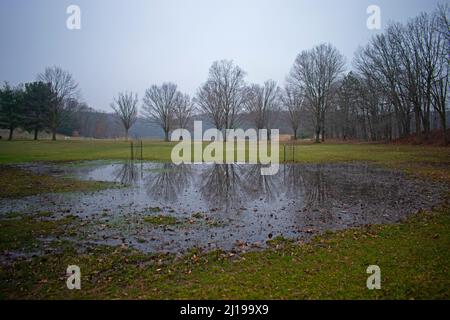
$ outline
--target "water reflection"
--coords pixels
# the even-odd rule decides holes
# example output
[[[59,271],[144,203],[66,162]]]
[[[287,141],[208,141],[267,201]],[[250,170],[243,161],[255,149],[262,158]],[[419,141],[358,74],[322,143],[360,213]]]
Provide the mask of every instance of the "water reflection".
[[[322,207],[325,205],[330,194],[330,187],[333,185],[328,182],[328,176],[324,174],[324,169],[322,165],[317,165],[313,167],[300,167],[296,165],[287,165],[285,174],[283,176],[285,184],[287,187],[287,193],[293,197],[298,196],[304,199],[304,203],[306,207]]]
[[[279,235],[287,237],[308,237],[317,232],[368,224],[398,221],[414,211],[438,204],[445,188],[423,181],[417,182],[400,173],[362,164],[282,164],[277,175],[261,176],[261,165],[220,164],[180,165],[134,161],[116,163],[87,162],[81,166],[59,169],[68,174],[89,180],[121,182],[125,186],[91,193],[49,194],[14,200],[0,200],[0,213],[15,212],[38,212],[47,211],[62,215],[73,214],[87,219],[93,229],[82,227],[88,240],[110,243],[119,239],[146,251],[174,251],[199,246],[231,249],[237,242],[264,243],[269,238]],[[179,225],[166,228],[143,222],[143,217],[152,214],[166,214],[182,221]],[[159,206],[158,212],[148,211]]]
[[[282,165],[278,174],[271,176],[261,176],[261,165],[219,164],[189,165],[185,164],[177,165],[170,163],[143,163],[130,160],[119,164],[112,165],[113,170],[105,170],[101,173],[95,172],[106,180],[110,174],[113,181],[145,189],[148,196],[166,201],[176,201],[181,193],[198,193],[208,202],[211,207],[229,209],[245,206],[246,202],[258,200],[270,203],[282,199],[292,199],[301,202],[302,208],[315,209],[319,208],[323,210],[331,207],[337,202],[344,202],[350,204],[358,202],[373,203],[389,198],[394,199],[399,196],[399,183],[393,175],[380,174],[381,170],[365,165],[354,165],[350,164],[337,166],[320,164],[310,165],[288,164]]]
[[[224,207],[228,209],[235,203],[239,203],[244,191],[242,175],[242,169],[239,165],[231,164],[214,164],[207,167],[201,174],[200,191],[205,199],[209,201],[213,206],[220,207]]]
[[[280,193],[280,189],[277,184],[277,176],[267,175],[261,175],[261,171],[262,165],[257,164],[247,167],[243,174],[246,184],[246,190],[248,194],[248,197],[254,199],[258,198],[262,198],[268,201],[274,201]]]
[[[115,168],[113,173],[115,177],[115,181],[122,183],[120,184],[132,185],[136,184],[138,182],[139,178],[139,170],[138,165],[135,161],[131,160],[129,160]]]
[[[179,194],[185,189],[191,186],[192,169],[190,166],[183,164],[177,165],[170,163],[164,163],[158,168],[152,170],[145,175],[144,176],[144,184],[149,196],[157,196],[166,201],[173,201],[177,199]]]

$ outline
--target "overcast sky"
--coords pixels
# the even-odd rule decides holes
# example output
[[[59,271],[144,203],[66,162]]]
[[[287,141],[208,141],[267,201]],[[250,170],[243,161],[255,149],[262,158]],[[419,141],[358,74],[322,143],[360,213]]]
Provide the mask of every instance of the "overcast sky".
[[[405,21],[423,11],[432,11],[440,0],[222,0],[28,0],[0,0],[0,80],[16,84],[35,80],[37,74],[47,66],[57,65],[71,72],[79,83],[83,100],[96,109],[108,110],[113,97],[120,91],[135,91],[141,97],[148,86],[168,81],[175,82],[181,91],[194,95],[200,84],[206,80],[209,68],[214,60],[231,59],[247,72],[246,81],[261,83],[268,79],[275,79],[281,86],[297,54],[301,51],[323,42],[329,42],[336,46],[347,58],[349,69],[355,51],[360,45],[364,45],[376,31],[366,29],[367,7],[373,4],[381,7],[382,27],[390,20]],[[66,9],[71,3],[81,7],[81,30],[69,30],[66,26]]]

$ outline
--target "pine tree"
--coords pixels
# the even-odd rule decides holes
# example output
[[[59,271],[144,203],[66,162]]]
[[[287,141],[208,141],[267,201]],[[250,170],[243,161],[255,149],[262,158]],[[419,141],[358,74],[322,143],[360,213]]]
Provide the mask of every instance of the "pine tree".
[[[9,129],[9,135],[8,140],[12,140],[14,130],[20,126],[21,126],[23,119],[23,91],[19,88],[13,88],[6,82],[0,90],[0,128]]]

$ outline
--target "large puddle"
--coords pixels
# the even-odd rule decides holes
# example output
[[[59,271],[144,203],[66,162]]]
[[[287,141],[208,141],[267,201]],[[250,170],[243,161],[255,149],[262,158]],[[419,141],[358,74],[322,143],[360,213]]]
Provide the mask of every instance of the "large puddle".
[[[111,162],[85,162],[74,165],[27,165],[27,169],[55,175],[69,175],[81,179],[122,183],[123,187],[84,193],[50,194],[28,197],[16,200],[0,200],[0,214],[11,212],[24,212],[29,213],[47,211],[54,213],[55,217],[74,215],[84,219],[76,239],[84,243],[125,244],[146,252],[179,252],[194,247],[200,247],[205,249],[246,250],[265,246],[267,240],[280,236],[306,240],[317,233],[362,225],[395,222],[420,209],[427,209],[439,203],[446,188],[437,184],[412,179],[399,172],[391,171],[367,164],[323,164],[317,165],[291,164],[281,165],[279,173],[273,176],[261,176],[259,165],[217,164],[183,165],[177,166],[169,163]],[[149,217],[173,217],[171,223],[149,223]]]

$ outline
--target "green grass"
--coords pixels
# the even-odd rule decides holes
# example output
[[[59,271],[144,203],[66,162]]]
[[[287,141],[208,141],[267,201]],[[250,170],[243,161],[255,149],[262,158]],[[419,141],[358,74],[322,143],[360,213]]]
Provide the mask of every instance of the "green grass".
[[[292,153],[291,146],[287,146],[286,160],[290,161],[315,163],[320,162],[353,161],[398,162],[421,161],[450,163],[450,147],[403,146],[380,144],[308,144],[308,145],[296,145],[294,157]],[[5,164],[42,161],[59,161],[129,159],[130,155],[130,143],[124,141],[97,140],[89,141],[0,141],[0,164]],[[143,156],[145,160],[154,161],[170,161],[172,148],[177,144],[155,141],[144,141]],[[284,160],[284,149],[280,145],[280,161]]]
[[[111,183],[92,181],[83,181],[67,178],[54,177],[40,174],[36,174],[29,171],[14,167],[0,165],[0,198],[18,198],[43,193],[65,192],[86,191],[94,191],[106,188],[110,188],[115,185]]]
[[[305,244],[279,239],[273,242],[270,249],[237,255],[217,251],[206,253],[193,251],[181,258],[173,255],[148,255],[127,249],[102,246],[97,246],[87,251],[79,251],[75,244],[59,241],[55,245],[65,250],[26,261],[19,261],[3,267],[0,272],[0,298],[17,299],[57,298],[94,299],[128,298],[145,299],[450,299],[450,232],[450,211],[448,205],[430,212],[422,212],[402,223],[391,225],[376,225],[317,236],[312,242]],[[30,238],[26,237],[10,242],[11,235],[18,233],[47,234],[51,231],[58,232],[74,221],[54,224],[30,223],[29,218],[24,218],[24,223],[15,222],[7,226],[8,233],[0,233],[0,243],[11,243],[15,249],[18,245],[29,246]],[[65,286],[65,269],[72,264],[80,266],[82,274],[82,290],[70,291]],[[381,267],[381,290],[370,290],[366,289],[367,267],[374,264]],[[0,221],[3,227],[6,221]]]
[[[41,161],[64,161],[87,160],[108,160],[129,159],[130,155],[130,143],[123,141],[98,140],[92,141],[0,141],[0,163],[6,164],[17,163]],[[172,147],[175,143],[156,142],[146,141],[144,148],[144,157],[146,160],[159,161],[169,161]]]
[[[0,228],[1,232],[0,241],[0,251],[16,250],[27,251],[39,248],[41,243],[37,239],[41,237],[51,236],[54,237],[63,235],[69,231],[65,228],[59,228],[63,225],[66,226],[77,219],[75,216],[67,216],[58,220],[44,220],[48,217],[48,213],[41,212],[35,215],[26,215],[25,217],[21,214],[14,213],[6,216],[0,222]]]

